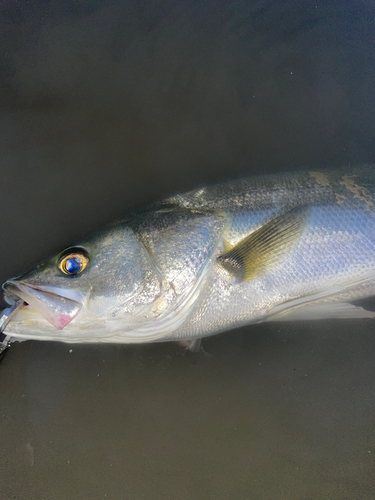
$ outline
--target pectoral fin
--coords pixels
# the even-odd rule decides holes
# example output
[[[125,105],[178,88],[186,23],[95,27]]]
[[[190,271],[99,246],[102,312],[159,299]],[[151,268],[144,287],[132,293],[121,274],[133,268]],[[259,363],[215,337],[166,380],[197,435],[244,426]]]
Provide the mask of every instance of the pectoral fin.
[[[273,219],[241,241],[231,249],[222,255],[218,257],[219,263],[236,278],[237,282],[243,282],[251,280],[272,267],[283,257],[289,252],[300,236],[306,224],[310,211],[310,207],[304,206],[295,208],[288,212]]]

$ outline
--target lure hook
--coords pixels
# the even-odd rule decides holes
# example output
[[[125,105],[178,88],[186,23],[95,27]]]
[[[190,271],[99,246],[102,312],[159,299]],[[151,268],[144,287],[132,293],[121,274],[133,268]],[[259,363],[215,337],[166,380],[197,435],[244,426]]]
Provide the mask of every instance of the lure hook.
[[[0,356],[6,348],[10,345],[11,336],[3,333],[6,327],[18,310],[22,308],[26,304],[22,299],[16,300],[13,304],[3,310],[0,316]]]

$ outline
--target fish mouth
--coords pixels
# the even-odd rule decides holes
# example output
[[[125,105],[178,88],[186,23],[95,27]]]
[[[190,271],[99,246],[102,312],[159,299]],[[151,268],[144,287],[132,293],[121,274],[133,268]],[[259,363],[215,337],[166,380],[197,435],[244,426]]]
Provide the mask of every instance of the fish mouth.
[[[79,313],[83,305],[83,297],[81,293],[73,290],[69,290],[46,286],[39,286],[31,285],[21,281],[9,280],[3,286],[6,301],[11,304],[20,299],[25,302],[27,306],[36,311],[48,321],[51,325],[60,330],[72,321]]]

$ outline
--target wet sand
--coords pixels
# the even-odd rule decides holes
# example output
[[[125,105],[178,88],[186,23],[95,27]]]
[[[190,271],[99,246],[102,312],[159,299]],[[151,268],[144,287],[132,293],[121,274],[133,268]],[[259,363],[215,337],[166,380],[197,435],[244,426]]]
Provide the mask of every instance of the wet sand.
[[[0,6],[0,135],[1,281],[17,274],[132,208],[178,191],[245,175],[353,163],[373,163],[375,158],[375,4],[371,2],[162,2],[32,2],[21,5],[7,0]],[[13,344],[0,363],[0,500],[130,499],[373,500],[375,488],[375,428],[374,325],[371,319],[254,325],[204,340],[201,353],[185,352],[173,343],[138,346],[85,346],[31,342]]]

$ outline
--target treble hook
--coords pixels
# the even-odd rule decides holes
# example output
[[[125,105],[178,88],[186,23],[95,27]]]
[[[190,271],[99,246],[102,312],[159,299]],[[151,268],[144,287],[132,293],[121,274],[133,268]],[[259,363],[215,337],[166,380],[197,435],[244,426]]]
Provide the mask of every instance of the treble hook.
[[[6,327],[18,310],[23,307],[26,303],[22,299],[15,300],[13,304],[3,310],[0,317],[0,356],[6,348],[10,345],[11,336],[3,333]]]

